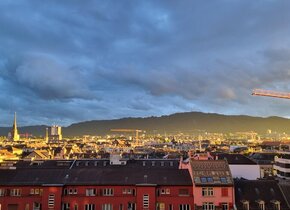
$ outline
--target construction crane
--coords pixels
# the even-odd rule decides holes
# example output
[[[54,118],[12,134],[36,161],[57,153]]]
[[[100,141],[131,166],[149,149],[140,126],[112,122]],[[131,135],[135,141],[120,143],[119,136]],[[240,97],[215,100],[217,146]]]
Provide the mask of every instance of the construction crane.
[[[259,89],[255,89],[254,91],[253,89],[252,95],[257,96],[261,96],[274,97],[279,98],[290,99],[290,93],[282,92],[267,90]]]
[[[136,132],[136,144],[140,145],[139,144],[139,133],[142,132],[143,132],[143,130],[133,129],[123,129],[119,128],[121,129],[112,129],[109,131],[116,132]]]

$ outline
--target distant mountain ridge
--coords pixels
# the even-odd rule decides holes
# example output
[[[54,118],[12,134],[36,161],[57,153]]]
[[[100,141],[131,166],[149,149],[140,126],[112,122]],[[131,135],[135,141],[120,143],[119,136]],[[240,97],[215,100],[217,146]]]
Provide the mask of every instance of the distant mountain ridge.
[[[97,120],[75,123],[67,127],[63,127],[63,136],[70,136],[95,135],[102,135],[112,133],[109,129],[116,128],[120,128],[139,129],[144,130],[148,133],[175,134],[179,132],[188,133],[198,130],[204,130],[210,132],[225,132],[223,133],[242,131],[253,131],[264,134],[268,128],[273,131],[290,133],[290,119],[279,117],[269,117],[265,118],[261,117],[255,117],[243,115],[225,115],[212,113],[192,112],[188,112],[184,113],[178,113],[170,115],[157,117],[133,118],[126,118],[110,120]],[[19,128],[20,133],[31,133],[38,136],[40,135],[44,136],[46,125],[41,125],[39,126],[28,126]],[[0,127],[0,135],[5,136],[12,128]]]

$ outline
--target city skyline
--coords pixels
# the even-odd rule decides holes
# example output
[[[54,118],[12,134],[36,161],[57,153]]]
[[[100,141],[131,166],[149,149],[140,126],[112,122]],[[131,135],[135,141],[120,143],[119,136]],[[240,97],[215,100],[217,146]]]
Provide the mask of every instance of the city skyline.
[[[127,117],[142,117],[167,115],[178,112],[197,111],[232,115],[273,116],[289,117],[290,104],[287,100],[256,97],[251,96],[252,89],[259,88],[289,92],[290,77],[289,62],[290,50],[289,43],[290,1],[225,1],[206,1],[124,1],[120,2],[108,1],[98,1],[82,3],[75,1],[20,1],[14,2],[0,1],[0,80],[0,126],[11,126],[14,112],[19,113],[19,126],[43,124],[51,125],[56,123],[65,126],[75,122],[104,119],[113,119]]]

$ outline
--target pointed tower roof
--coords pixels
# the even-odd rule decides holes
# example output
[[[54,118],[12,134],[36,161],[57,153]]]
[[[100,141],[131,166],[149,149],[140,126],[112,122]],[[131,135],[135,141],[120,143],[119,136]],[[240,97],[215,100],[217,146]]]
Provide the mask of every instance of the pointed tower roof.
[[[12,131],[12,137],[14,141],[16,141],[20,139],[19,136],[17,127],[17,123],[16,112],[14,114],[14,119]]]

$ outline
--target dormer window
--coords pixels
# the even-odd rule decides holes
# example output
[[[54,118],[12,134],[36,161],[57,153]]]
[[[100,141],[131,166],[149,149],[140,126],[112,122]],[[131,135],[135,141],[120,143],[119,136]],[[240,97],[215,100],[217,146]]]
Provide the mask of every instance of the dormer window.
[[[249,210],[249,201],[244,200],[243,202],[242,200],[243,206],[243,210]]]
[[[270,202],[274,203],[273,204],[274,210],[281,210],[280,205],[280,201],[274,200]]]
[[[257,201],[257,202],[259,206],[259,210],[265,210],[265,202],[262,200],[261,200]]]

